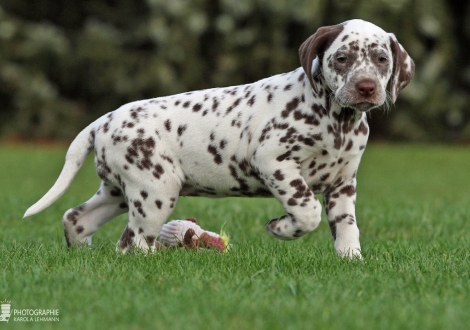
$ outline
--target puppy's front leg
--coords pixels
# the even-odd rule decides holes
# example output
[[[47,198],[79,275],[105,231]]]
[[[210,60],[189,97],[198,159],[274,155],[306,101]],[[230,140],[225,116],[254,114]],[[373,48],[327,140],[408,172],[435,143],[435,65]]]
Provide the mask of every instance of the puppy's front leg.
[[[270,220],[266,225],[266,230],[274,237],[285,240],[292,240],[314,230],[320,222],[321,218],[321,204],[309,188],[303,177],[300,175],[300,171],[296,163],[281,162],[276,164],[277,168],[269,168],[269,163],[262,171],[265,183],[269,188],[274,196],[281,202],[287,214],[281,217]]]
[[[359,230],[357,226],[355,214],[356,190],[356,179],[352,178],[343,182],[336,186],[331,188],[324,192],[323,197],[325,209],[333,237],[335,241],[335,249],[339,255],[351,258],[356,257],[361,258],[359,236]]]

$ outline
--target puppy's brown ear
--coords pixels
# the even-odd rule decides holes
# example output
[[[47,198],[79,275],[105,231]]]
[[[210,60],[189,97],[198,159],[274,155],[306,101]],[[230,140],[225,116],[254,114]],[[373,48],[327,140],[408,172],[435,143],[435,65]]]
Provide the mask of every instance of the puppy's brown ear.
[[[402,46],[397,40],[394,34],[389,33],[390,37],[390,44],[392,52],[393,58],[393,68],[391,81],[390,85],[390,89],[391,99],[394,104],[399,93],[402,89],[406,87],[413,77],[415,70],[415,64],[411,58]]]
[[[333,42],[343,29],[343,25],[341,24],[336,25],[321,27],[300,46],[299,51],[300,61],[303,68],[313,88],[314,87],[312,73],[312,63],[317,55],[322,55],[325,51]]]

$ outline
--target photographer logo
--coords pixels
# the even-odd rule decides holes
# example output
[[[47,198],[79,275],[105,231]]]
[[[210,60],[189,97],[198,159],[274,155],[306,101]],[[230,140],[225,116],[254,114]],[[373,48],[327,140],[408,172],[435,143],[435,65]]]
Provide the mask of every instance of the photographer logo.
[[[1,303],[1,307],[0,322],[8,322],[12,321],[17,322],[59,322],[59,309],[41,309],[35,308],[13,309],[11,307],[11,301],[5,300],[0,302]]]

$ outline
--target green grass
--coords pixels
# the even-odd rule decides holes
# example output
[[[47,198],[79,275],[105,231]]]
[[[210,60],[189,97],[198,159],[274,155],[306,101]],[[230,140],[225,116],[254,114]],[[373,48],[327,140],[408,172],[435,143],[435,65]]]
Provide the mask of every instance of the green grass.
[[[268,236],[263,227],[268,219],[283,214],[279,203],[271,199],[223,199],[181,198],[171,218],[196,217],[204,228],[217,232],[224,222],[233,244],[233,250],[227,254],[173,250],[150,255],[122,255],[115,253],[114,246],[126,224],[126,217],[121,217],[103,227],[95,236],[93,250],[64,247],[61,217],[66,210],[83,202],[95,192],[99,184],[90,159],[65,195],[45,211],[31,218],[21,219],[25,210],[50,188],[62,168],[65,150],[61,148],[18,147],[0,146],[0,300],[11,300],[12,309],[60,309],[60,321],[56,323],[21,323],[12,321],[0,327],[16,329],[60,328],[65,329],[326,329],[466,329],[470,323],[470,226],[470,147],[370,145],[366,151],[358,175],[357,215],[364,258],[364,262],[343,260],[336,256],[328,226],[324,220],[316,231],[296,241],[282,242]]]

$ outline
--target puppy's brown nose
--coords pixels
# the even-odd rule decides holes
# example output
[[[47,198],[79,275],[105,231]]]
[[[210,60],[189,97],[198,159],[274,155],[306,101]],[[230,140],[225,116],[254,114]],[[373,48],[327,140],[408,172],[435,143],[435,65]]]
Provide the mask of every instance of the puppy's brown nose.
[[[361,96],[365,97],[369,97],[373,95],[375,91],[376,87],[376,83],[370,80],[364,80],[359,82],[355,84],[356,89]]]

